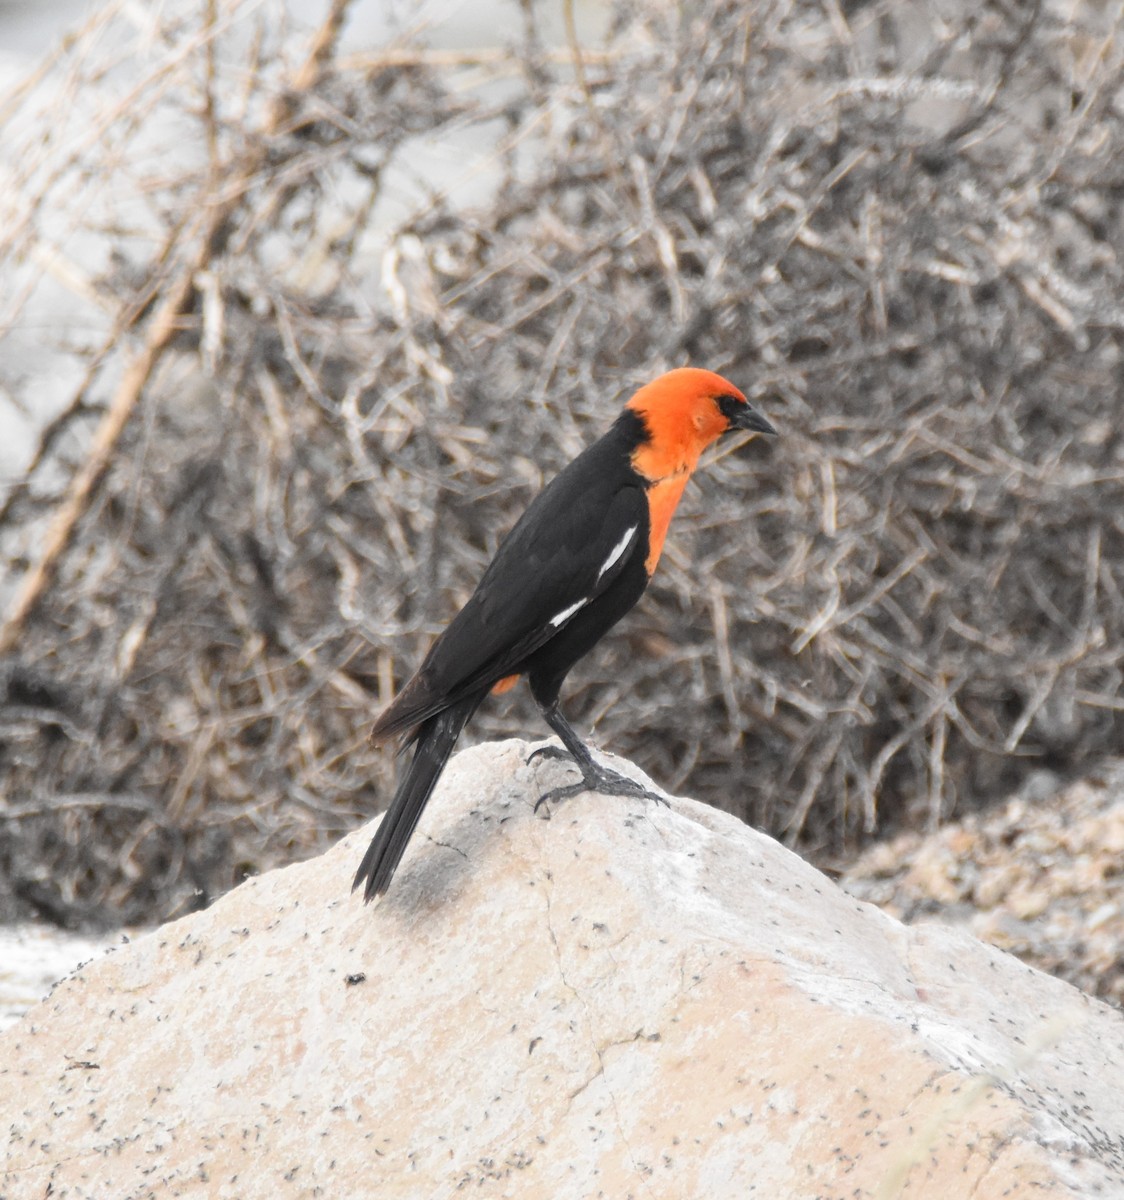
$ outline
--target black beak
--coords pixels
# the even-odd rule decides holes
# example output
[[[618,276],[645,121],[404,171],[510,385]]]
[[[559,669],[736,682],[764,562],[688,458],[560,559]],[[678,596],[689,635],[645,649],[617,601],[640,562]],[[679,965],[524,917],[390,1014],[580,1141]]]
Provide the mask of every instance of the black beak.
[[[738,405],[735,411],[729,414],[730,430],[740,430],[768,435],[777,436],[777,430],[764,416],[747,403]]]

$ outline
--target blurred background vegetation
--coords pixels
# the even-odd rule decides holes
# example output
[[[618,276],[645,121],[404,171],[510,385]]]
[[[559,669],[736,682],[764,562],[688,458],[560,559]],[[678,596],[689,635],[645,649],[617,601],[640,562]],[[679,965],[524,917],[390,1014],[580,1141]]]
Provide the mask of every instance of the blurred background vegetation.
[[[826,864],[878,833],[961,818],[1036,779],[1078,775],[1119,751],[1124,630],[1124,442],[1121,437],[1124,80],[1116,3],[640,2],[574,11],[565,2],[500,5],[486,47],[451,46],[389,20],[375,49],[347,40],[348,0],[304,6],[302,24],[262,0],[184,0],[163,5],[109,4],[0,102],[0,409],[33,431],[24,453],[10,437],[0,519],[6,613],[0,631],[0,914],[39,914],[66,925],[152,922],[206,903],[251,872],[315,853],[381,808],[393,780],[393,755],[368,743],[368,726],[472,587],[501,537],[542,481],[606,428],[632,387],[686,361],[726,373],[771,417],[782,437],[716,457],[689,492],[649,596],[573,674],[566,706],[577,725],[669,787],[732,810]],[[479,714],[472,738],[545,735],[531,702],[518,690]]]

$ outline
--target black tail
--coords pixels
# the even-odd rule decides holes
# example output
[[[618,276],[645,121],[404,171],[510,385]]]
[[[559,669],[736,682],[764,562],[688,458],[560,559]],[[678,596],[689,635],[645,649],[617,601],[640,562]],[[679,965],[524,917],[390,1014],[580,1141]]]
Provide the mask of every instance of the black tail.
[[[353,883],[353,890],[366,880],[364,898],[366,902],[386,892],[425,806],[463,728],[481,701],[482,696],[474,695],[463,699],[424,721],[418,729],[413,757],[400,780],[395,794],[361,862]]]

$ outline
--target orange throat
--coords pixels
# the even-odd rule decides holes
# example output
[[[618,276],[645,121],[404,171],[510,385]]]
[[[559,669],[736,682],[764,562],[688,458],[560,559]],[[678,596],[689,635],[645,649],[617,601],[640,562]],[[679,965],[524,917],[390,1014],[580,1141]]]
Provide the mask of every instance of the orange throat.
[[[650,485],[647,492],[650,525],[649,536],[649,552],[645,563],[646,573],[651,577],[659,560],[671,520],[690,476],[690,471],[686,470],[681,473],[670,476]]]

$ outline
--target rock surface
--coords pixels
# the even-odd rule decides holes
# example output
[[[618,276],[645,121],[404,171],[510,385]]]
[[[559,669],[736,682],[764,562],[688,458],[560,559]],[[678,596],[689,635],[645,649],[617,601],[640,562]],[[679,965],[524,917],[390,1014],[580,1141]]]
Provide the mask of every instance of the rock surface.
[[[463,752],[449,767],[388,897],[368,909],[347,888],[370,829],[358,832],[321,858],[249,881],[206,911],[168,925],[78,972],[0,1039],[1,1197],[29,1197],[451,1197],[751,1197],[1124,1197],[1124,1019],[1114,1010],[953,929],[905,926],[844,893],[788,851],[730,817],[686,799],[667,807],[584,794],[542,820],[531,814],[535,796],[568,769],[557,762],[523,765],[528,746],[510,742]]]
[[[1096,774],[1063,788],[1048,772],[1042,772],[1009,802],[928,833],[909,832],[872,846],[845,871],[839,883],[850,893],[875,904],[905,923],[926,919],[967,928],[973,935],[1124,1009],[1124,762],[1104,763]]]
[[[89,936],[70,934],[52,927],[39,927],[27,925],[0,926],[0,1032],[15,1024],[25,1012],[47,994],[59,979],[97,957],[119,938],[113,935]]]

